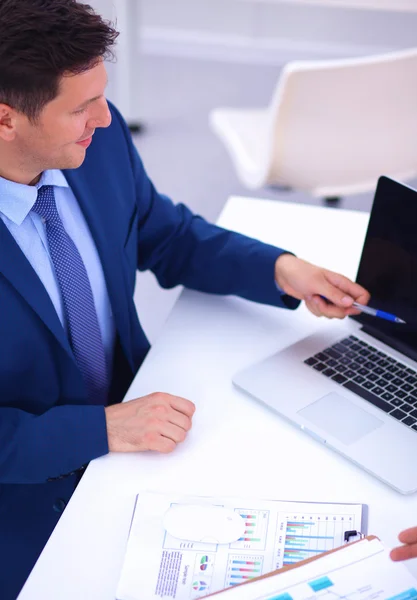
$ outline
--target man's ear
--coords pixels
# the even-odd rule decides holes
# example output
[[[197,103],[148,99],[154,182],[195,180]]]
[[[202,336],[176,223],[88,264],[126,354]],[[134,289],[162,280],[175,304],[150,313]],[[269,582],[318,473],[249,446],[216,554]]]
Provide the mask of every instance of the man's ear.
[[[6,104],[0,103],[0,139],[7,141],[13,141],[16,135],[16,127],[17,115],[16,111]]]

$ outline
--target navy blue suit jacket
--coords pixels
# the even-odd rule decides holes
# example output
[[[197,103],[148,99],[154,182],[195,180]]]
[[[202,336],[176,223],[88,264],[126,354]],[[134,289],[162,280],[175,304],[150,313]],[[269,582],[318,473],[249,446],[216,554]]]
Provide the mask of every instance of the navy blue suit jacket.
[[[72,494],[77,480],[76,470],[93,459],[108,453],[104,406],[89,406],[83,381],[61,324],[46,290],[4,224],[0,219],[0,598],[11,600],[16,597]],[[274,264],[282,250],[221,229],[194,215],[183,205],[176,205],[157,192],[147,176],[124,121],[118,111],[110,104],[113,120],[109,129],[97,130],[82,167],[64,172],[88,222],[103,265],[117,331],[110,403],[121,401],[149,349],[149,344],[138,319],[133,300],[136,270],[152,269],[162,287],[169,288],[180,284],[200,291],[218,294],[235,294],[254,301],[293,308],[299,303],[279,294],[274,283]]]

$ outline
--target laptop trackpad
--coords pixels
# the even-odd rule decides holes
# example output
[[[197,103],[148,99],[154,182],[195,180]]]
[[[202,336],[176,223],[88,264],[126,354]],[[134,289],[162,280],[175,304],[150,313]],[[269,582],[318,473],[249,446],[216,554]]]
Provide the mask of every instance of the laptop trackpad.
[[[330,393],[297,412],[299,415],[313,423],[345,444],[351,444],[384,424],[381,420],[355,405],[346,398],[336,393]]]

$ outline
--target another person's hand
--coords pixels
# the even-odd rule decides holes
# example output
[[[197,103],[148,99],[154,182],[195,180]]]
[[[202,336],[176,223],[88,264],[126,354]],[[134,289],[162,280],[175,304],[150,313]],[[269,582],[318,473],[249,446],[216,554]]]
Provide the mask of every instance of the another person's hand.
[[[392,550],[390,556],[393,561],[401,561],[406,560],[412,558],[417,558],[417,527],[413,527],[404,531],[399,534],[399,541],[404,545],[396,548]]]
[[[290,254],[282,254],[277,260],[275,267],[275,279],[278,285],[285,293],[305,302],[310,312],[319,317],[324,316],[330,318],[343,318],[349,315],[356,315],[360,312],[351,307],[354,301],[366,305],[370,299],[370,295],[364,288],[341,275],[309,263]],[[328,302],[324,301],[323,297],[327,298]]]
[[[144,397],[124,403],[110,406],[105,408],[109,448],[110,452],[138,452],[151,450],[163,453],[170,453],[176,448],[177,444],[183,442],[192,425],[192,417],[195,411],[195,404],[183,398],[164,393],[154,393]]]

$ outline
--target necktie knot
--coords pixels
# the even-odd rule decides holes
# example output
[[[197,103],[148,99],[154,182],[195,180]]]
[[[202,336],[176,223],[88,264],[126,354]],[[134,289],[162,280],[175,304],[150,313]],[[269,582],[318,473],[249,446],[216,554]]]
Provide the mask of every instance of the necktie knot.
[[[59,219],[59,216],[56,205],[53,186],[49,185],[45,185],[40,188],[38,192],[38,196],[34,206],[33,205],[32,211],[40,215],[46,222],[54,220]]]

